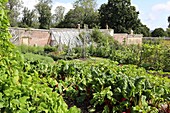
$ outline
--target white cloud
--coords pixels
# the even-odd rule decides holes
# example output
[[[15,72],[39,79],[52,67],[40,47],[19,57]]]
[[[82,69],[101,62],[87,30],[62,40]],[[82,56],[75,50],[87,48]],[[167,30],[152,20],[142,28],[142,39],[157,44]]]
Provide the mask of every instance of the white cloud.
[[[170,11],[170,1],[167,1],[169,2],[157,4],[152,7],[152,10],[155,11]]]
[[[52,13],[54,13],[54,11],[57,6],[61,6],[65,7],[65,13],[67,13],[71,8],[72,10],[73,6],[71,3],[66,3],[56,2],[52,4],[53,8],[52,6]],[[34,6],[38,3],[38,0],[23,0],[24,4],[22,5],[25,7],[27,7],[31,10],[35,8]]]
[[[64,3],[56,2],[53,4],[52,13],[54,13],[54,11],[57,6],[61,6],[65,7],[65,15],[70,9],[74,8],[73,7],[72,3]]]
[[[156,28],[160,27],[165,29],[167,28],[167,24],[168,24],[167,20],[170,10],[170,0],[165,0],[167,1],[163,0],[159,2],[161,3],[156,3],[152,2],[151,4],[147,4],[145,5],[141,3],[142,4],[138,4],[136,5],[133,3],[137,3],[132,1],[136,1],[135,0],[131,0],[132,2],[132,5],[135,6],[136,6],[137,11],[141,12],[139,14],[139,18],[141,19],[142,23],[146,25],[152,30],[154,30]],[[140,3],[140,2],[136,2],[138,3]],[[142,0],[140,0],[141,1],[142,3]]]
[[[165,29],[167,27],[166,23],[167,24],[166,20],[166,16],[169,17],[166,15],[170,10],[170,0],[167,2],[156,4],[155,4],[152,6],[150,11],[144,13],[146,14],[143,15],[143,19],[151,29],[155,29],[156,28],[161,27]]]
[[[27,7],[32,10],[33,8],[34,10],[34,6],[38,3],[38,0],[23,0],[24,4],[22,5],[25,7]]]

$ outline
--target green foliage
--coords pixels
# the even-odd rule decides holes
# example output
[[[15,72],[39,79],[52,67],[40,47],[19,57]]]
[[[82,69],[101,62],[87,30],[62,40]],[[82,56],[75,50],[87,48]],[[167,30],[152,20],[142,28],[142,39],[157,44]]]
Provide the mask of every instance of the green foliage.
[[[4,1],[0,1],[0,5],[2,9],[0,13],[0,19],[1,23],[0,30],[0,45],[2,49],[0,51],[0,71],[1,75],[0,80],[0,113],[12,113],[10,112],[18,113],[22,112],[31,113],[43,112],[48,113],[79,113],[82,111],[73,105],[75,105],[82,108],[82,106],[86,107],[86,112],[101,112],[105,113],[110,112],[145,112],[143,113],[151,112],[155,113],[159,111],[161,105],[168,105],[170,98],[170,88],[169,84],[170,80],[168,78],[159,76],[151,73],[147,73],[145,69],[132,65],[120,65],[116,62],[100,59],[101,60],[93,59],[89,61],[81,61],[77,60],[69,61],[59,61],[54,64],[31,60],[25,61],[21,55],[9,41],[10,35],[8,30],[9,22],[8,24],[7,14],[3,7],[5,3]],[[114,44],[112,38],[101,36],[102,39],[99,38],[101,34],[96,33],[93,37],[97,44],[98,48],[101,46],[101,56],[107,57],[111,52],[114,57],[114,52],[118,50],[129,51],[129,54],[134,53],[128,57],[132,57],[137,50],[134,45],[134,49],[122,48],[124,47],[113,49]],[[151,46],[145,45],[142,50],[142,55],[145,59],[140,60],[143,61],[152,61],[145,58],[153,59],[152,58],[155,53],[160,56],[156,60],[160,65],[158,66],[162,68],[162,62],[165,56],[169,57],[167,53],[169,49],[166,51],[162,50],[160,45],[155,45]],[[27,53],[28,57],[37,58],[41,56],[35,56]],[[98,51],[98,50],[93,51],[93,47],[89,50],[93,52]],[[104,55],[104,51],[108,54]],[[43,57],[43,61],[47,60]],[[130,61],[133,59],[127,59]],[[68,102],[68,105],[64,102]]]
[[[5,6],[7,1],[1,1],[0,4],[0,9],[1,7],[0,14],[0,23],[1,21],[0,25],[1,23],[0,28],[1,32],[0,33],[0,48],[1,46],[0,53],[0,58],[1,60],[3,56],[9,56],[8,52],[10,52],[13,47],[13,46],[9,41],[9,40],[11,36],[9,33],[8,29],[9,25],[10,27],[7,15],[7,11],[5,10]]]
[[[20,27],[34,27],[33,24],[33,23],[35,19],[35,10],[32,10],[32,11],[25,7],[24,7],[22,20],[21,23]]]
[[[164,65],[163,61],[165,60],[164,57],[165,57],[164,54],[164,49],[163,51],[161,45],[154,45],[144,44],[143,47],[143,49],[141,57],[142,58],[141,61],[141,65],[146,68],[149,69],[154,69],[158,70],[160,69],[164,69]]]
[[[52,19],[52,24],[55,28],[64,18],[65,7],[61,6],[57,6],[55,9],[55,14],[53,14]]]
[[[0,53],[0,71],[1,75],[0,80],[0,112],[3,113],[30,113],[28,112],[35,113],[39,112],[52,113],[80,113],[80,110],[75,107],[71,107],[69,110],[67,105],[64,101],[62,97],[62,96],[57,93],[52,91],[54,89],[48,86],[49,80],[47,83],[46,79],[41,78],[38,72],[34,66],[31,67],[31,63],[34,64],[38,64],[35,62],[25,62],[20,54],[10,42],[9,39],[11,37],[8,30],[9,24],[7,16],[7,13],[5,9],[5,4],[8,0],[0,0],[0,20],[1,24],[0,29],[1,30],[0,35],[0,48],[1,46]],[[42,70],[46,72],[45,67],[47,64],[43,65],[42,63],[38,66],[40,66]],[[55,83],[56,81],[55,80],[51,83]]]
[[[151,41],[146,40],[142,45],[122,45],[115,41],[114,38],[101,32],[97,29],[94,29],[90,35],[91,44],[85,47],[86,48],[78,47],[74,48],[71,50],[70,59],[81,58],[82,58],[83,49],[85,49],[85,54],[87,57],[91,56],[95,57],[99,57],[111,59],[111,60],[119,62],[119,64],[134,64],[140,66],[138,67],[143,67],[148,70],[159,70],[170,71],[168,67],[169,65],[168,56],[169,58],[169,46],[166,45],[162,42],[164,42],[161,38],[159,39],[149,40]],[[63,54],[62,57],[55,56],[57,57],[54,59],[67,59],[67,54]]]
[[[152,37],[163,37],[167,36],[167,34],[164,30],[163,28],[157,28],[151,33],[152,35]]]
[[[96,56],[101,57],[108,58],[112,52],[116,49],[117,49],[122,46],[117,42],[117,41],[113,39],[113,37],[105,33],[103,33],[96,28],[92,30],[92,33],[91,31],[89,38],[90,36],[90,43],[88,46],[87,42],[82,46],[84,47],[77,47],[72,49],[72,55],[77,56],[76,58],[83,57],[84,59],[83,55],[87,57],[92,56]],[[80,35],[83,36],[83,34]],[[85,44],[85,48],[84,46]],[[82,41],[83,43],[83,40]]]
[[[26,53],[40,54],[44,54],[44,47],[36,46],[38,47],[34,46],[20,45],[21,46],[17,46],[17,48],[20,52],[25,54]]]
[[[170,28],[167,28],[166,31],[168,37],[170,37]]]
[[[170,72],[170,58],[169,60],[170,54],[170,48],[169,47],[165,47],[163,51],[162,49],[163,53],[163,59],[161,59],[161,62],[164,66],[163,71]],[[162,58],[161,56],[160,58]],[[160,64],[159,63],[159,65],[160,65]]]
[[[130,45],[132,46],[126,46],[121,49],[113,51],[111,56],[110,57],[111,59],[120,63],[121,64],[133,64],[137,65],[139,63],[140,59],[140,54],[141,50],[140,52],[140,47],[135,45]]]
[[[40,55],[29,53],[25,53],[27,54],[22,54],[24,55],[24,59],[27,61],[36,61],[48,63],[54,63],[54,60],[50,57]]]
[[[96,8],[96,2],[93,0],[87,0],[81,1],[83,0],[78,0],[76,1],[75,1],[74,5],[74,9],[72,9],[66,14],[64,20],[57,26],[61,27],[72,28],[76,28],[78,23],[79,24],[83,26],[80,27],[85,27],[82,25],[87,24],[89,28],[92,28],[96,26],[94,25],[98,25],[99,21],[98,23],[98,17],[99,19],[98,13],[95,8]]]
[[[143,34],[143,37],[150,37],[151,36],[150,29],[145,25],[144,25],[141,23],[135,30],[134,32],[137,34]]]
[[[104,33],[100,31],[98,30],[100,29],[94,28],[92,31],[91,35],[90,33],[92,41],[95,43],[103,45],[108,45],[106,44],[111,45],[113,45],[111,44],[115,45],[115,48],[119,47],[117,46],[122,46],[120,45],[119,45],[118,41],[114,40],[114,38],[108,34]]]
[[[35,7],[37,10],[39,15],[38,19],[40,24],[39,28],[42,29],[49,29],[51,25],[50,26],[51,20],[51,15],[52,17],[51,10],[51,0],[39,0],[39,2]]]
[[[8,0],[7,6],[9,21],[10,19],[10,24],[13,28],[14,27],[18,26],[18,20],[20,13],[20,11],[22,7],[22,0]]]
[[[57,47],[45,46],[44,48],[44,52],[48,53],[53,52],[57,52],[57,50],[58,52]]]
[[[113,30],[117,33],[130,33],[130,29],[135,30],[139,27],[140,23],[140,19],[139,21],[138,16],[139,12],[137,12],[135,7],[131,5],[131,1],[129,0],[109,0],[107,4],[102,4],[99,10],[100,18],[100,23],[102,28],[105,28],[106,25],[109,25],[110,28],[115,29]]]
[[[97,43],[102,43],[106,42],[107,38],[106,37],[103,33],[98,30],[100,29],[94,29],[91,34],[92,40]]]
[[[73,104],[78,106],[80,104],[89,108],[89,112],[123,112],[127,111],[134,112],[149,112],[158,113],[159,106],[170,101],[169,98],[169,84],[170,80],[166,78],[163,78],[157,75],[153,76],[152,74],[148,74],[143,68],[138,68],[132,65],[127,65],[121,66],[114,62],[107,60],[101,60],[93,59],[90,61],[75,61],[77,60],[67,62],[61,61],[55,64],[60,67],[56,69],[58,73],[56,79],[58,80],[57,87],[56,91],[64,96],[66,100],[77,101]]]

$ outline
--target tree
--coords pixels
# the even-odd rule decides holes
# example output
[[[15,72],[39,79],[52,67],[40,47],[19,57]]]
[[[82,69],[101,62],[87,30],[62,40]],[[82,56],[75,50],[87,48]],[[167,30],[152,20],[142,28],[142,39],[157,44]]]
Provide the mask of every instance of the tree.
[[[165,32],[163,28],[157,28],[151,33],[152,35],[152,37],[162,37],[167,36],[166,30]]]
[[[106,25],[109,25],[110,28],[114,29],[114,31],[119,33],[122,32],[126,32],[126,33],[131,31],[131,29],[135,31],[138,27],[140,24],[140,19],[139,21],[138,16],[139,12],[137,12],[135,7],[133,6],[131,6],[131,0],[108,0],[108,3],[106,4],[102,4],[99,10],[100,18],[100,23],[102,28],[105,28]]]
[[[55,9],[55,14],[53,16],[52,22],[53,26],[57,26],[64,18],[65,7],[61,6],[57,6]]]
[[[38,19],[40,24],[39,28],[42,29],[49,29],[51,25],[51,15],[52,17],[51,8],[52,6],[51,5],[52,1],[50,0],[39,0],[39,3],[34,7],[36,8],[39,15]]]
[[[140,25],[135,29],[134,33],[139,34],[143,34],[144,37],[148,37],[151,36],[150,30],[147,26],[142,24],[141,22]]]
[[[170,37],[170,28],[167,28],[166,31],[168,37]]]
[[[20,10],[22,7],[22,0],[8,0],[7,6],[8,14],[8,15],[10,22],[11,27],[14,27],[18,25],[19,24],[17,24],[19,19],[18,18],[20,14]]]
[[[82,20],[81,22],[81,16],[82,18],[81,13],[78,9],[73,9],[75,10],[71,9],[70,10],[65,16],[64,20],[59,23],[58,27],[70,28],[74,28],[78,25],[76,24],[83,24]]]
[[[23,15],[22,20],[21,22],[23,23],[19,26],[24,27],[33,27],[33,24],[35,16],[35,10],[32,10],[32,11],[25,7],[23,11]]]
[[[96,4],[95,0],[78,0],[73,4],[74,8],[75,9],[71,9],[65,16],[65,17],[64,21],[61,22],[59,26],[66,27],[76,27],[78,23],[82,25],[87,24],[89,28],[91,28],[98,24],[99,23],[98,18],[99,18],[98,13],[96,9]],[[65,24],[66,23],[68,24]]]

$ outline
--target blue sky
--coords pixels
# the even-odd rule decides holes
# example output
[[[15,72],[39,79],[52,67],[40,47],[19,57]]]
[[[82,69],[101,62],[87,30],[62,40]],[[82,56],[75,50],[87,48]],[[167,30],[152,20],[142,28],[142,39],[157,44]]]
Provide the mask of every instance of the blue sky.
[[[166,29],[168,25],[168,21],[167,20],[168,16],[170,16],[170,0],[132,0],[132,3],[136,5],[140,13],[139,18],[141,19],[142,23],[146,24],[151,30],[155,29],[156,28],[162,27],[162,28]]]
[[[141,19],[142,23],[147,25],[151,30],[155,30],[153,29],[161,27],[165,29],[166,29],[168,25],[168,21],[167,20],[168,16],[170,16],[170,0],[130,0],[132,1],[132,5],[136,6],[137,10],[140,12],[139,17]],[[73,4],[75,0],[53,0],[53,11],[55,7],[61,5],[65,7],[66,8],[66,12],[69,11],[70,8],[72,8],[72,2]],[[23,0],[25,6],[30,7],[28,8],[32,9],[34,5],[39,1],[37,0]],[[108,0],[96,0],[98,5],[99,6],[104,3],[107,3]]]

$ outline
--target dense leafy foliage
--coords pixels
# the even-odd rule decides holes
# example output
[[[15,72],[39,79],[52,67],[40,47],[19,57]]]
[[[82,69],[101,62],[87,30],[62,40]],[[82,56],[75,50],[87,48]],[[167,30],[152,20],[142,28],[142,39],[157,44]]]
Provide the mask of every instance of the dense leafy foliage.
[[[30,10],[26,7],[24,7],[22,20],[19,26],[22,27],[27,27],[25,28],[29,27],[33,27],[36,28],[35,24],[34,23],[36,18],[35,11],[36,10]]]
[[[30,53],[26,53],[25,55],[24,53],[24,59],[27,61],[35,61],[39,60],[41,62],[50,63],[54,63],[54,60],[50,57],[39,55]]]
[[[51,15],[52,17],[51,8],[51,0],[39,0],[39,3],[35,6],[37,11],[38,11],[39,16],[38,19],[40,24],[39,28],[42,29],[49,29],[51,25]]]
[[[114,60],[120,57],[116,62],[110,60],[93,58],[89,60],[83,59],[88,61],[75,60],[67,61],[59,61],[55,63],[41,62],[43,61],[29,59],[25,62],[23,57],[18,50],[16,50],[15,46],[10,43],[9,39],[11,37],[8,30],[9,24],[4,5],[8,1],[0,0],[0,20],[1,24],[0,29],[1,30],[0,35],[0,76],[0,113],[38,113],[36,112],[45,113],[71,113],[90,112],[100,112],[107,113],[111,112],[120,113],[122,112],[131,113],[156,113],[161,112],[166,113],[170,113],[170,85],[169,87],[170,79],[161,76],[163,72],[146,71],[144,68],[140,68],[134,65],[121,65],[127,63],[135,63],[139,61],[145,63],[150,62],[155,69],[163,68],[165,61],[164,59],[169,59],[169,49],[163,49],[159,44],[151,45],[146,44],[142,46],[142,51],[139,52],[141,46],[132,46],[132,48],[124,48],[123,46],[119,47],[116,42],[107,36],[100,34],[99,35],[97,30],[92,33],[94,44],[88,48],[89,54],[98,55]],[[30,49],[31,47],[24,50],[32,51],[35,53],[41,54],[43,48]],[[47,53],[53,52],[56,50],[50,47],[44,47]],[[137,52],[145,57],[138,57],[138,54],[135,56]],[[167,67],[169,67],[169,61],[167,60]],[[128,51],[127,55],[122,51]],[[95,49],[95,47],[102,47],[99,49]],[[26,55],[33,55],[26,52]]]
[[[151,32],[153,33],[151,33],[153,37],[163,37],[167,36],[166,30],[165,32],[163,28],[157,28],[153,31]]]
[[[151,35],[150,30],[147,26],[142,24],[141,22],[138,27],[134,30],[134,32],[139,34],[143,34],[143,37],[150,37]]]
[[[77,27],[77,24],[80,24],[82,28],[83,27],[85,27],[82,25],[87,24],[89,28],[92,28],[96,26],[96,24],[97,26],[99,22],[98,18],[99,19],[98,13],[96,9],[94,8],[96,8],[96,4],[95,0],[76,0],[73,6],[75,8],[73,9],[72,9],[66,14],[64,19],[58,26],[58,27],[73,28]]]
[[[31,68],[27,71],[30,72],[36,68],[39,76],[48,82],[49,86],[53,88],[53,91],[58,93],[63,96],[65,100],[69,106],[77,105],[76,106],[81,108],[82,112],[103,112],[107,113],[112,112],[127,112],[127,113],[131,112],[140,113],[138,112],[147,113],[149,112],[154,113],[158,113],[162,105],[167,105],[169,101],[170,97],[169,92],[170,94],[169,84],[170,80],[167,78],[163,78],[157,75],[153,76],[152,74],[148,74],[145,69],[141,68],[137,68],[136,66],[132,65],[117,65],[117,62],[113,62],[109,60],[97,59],[93,58],[93,59],[86,61],[75,60],[71,61],[59,61],[53,66],[48,65],[40,63],[31,63]],[[53,81],[56,80],[56,82]]]
[[[137,12],[135,7],[133,6],[131,6],[131,1],[129,0],[109,0],[107,4],[102,4],[99,10],[100,16],[100,21],[102,28],[105,28],[106,24],[108,24],[110,28],[114,29],[114,31],[119,33],[122,32],[130,32],[131,29],[135,30],[138,26],[140,22],[140,20],[138,18],[138,13],[140,12]]]
[[[0,53],[0,75],[1,73],[0,82],[0,112],[3,113],[28,113],[30,112],[35,113],[39,112],[58,113],[78,113],[81,111],[75,107],[73,107],[68,110],[67,105],[64,101],[62,97],[62,96],[55,92],[52,92],[52,88],[48,87],[48,82],[40,77],[39,78],[38,72],[36,69],[32,70],[29,70],[32,68],[29,62],[25,62],[19,53],[15,51],[14,46],[9,42],[10,35],[8,30],[9,24],[7,16],[7,12],[5,9],[4,11],[5,7],[6,0],[0,0],[0,20],[1,24],[0,29],[1,30],[0,35],[0,44],[1,48]]]
[[[56,27],[64,18],[65,7],[61,6],[58,6],[56,7],[54,12],[55,12],[52,17],[52,27]]]
[[[8,0],[7,7],[8,12],[9,10],[8,15],[10,21],[10,25],[11,27],[15,27],[18,26],[19,18],[19,16],[21,12],[20,11],[22,7],[22,2],[23,4],[22,0]]]

